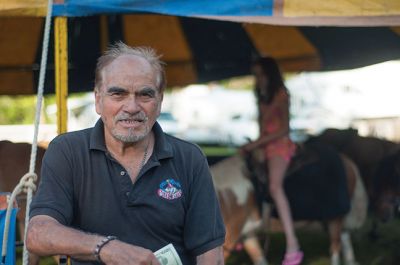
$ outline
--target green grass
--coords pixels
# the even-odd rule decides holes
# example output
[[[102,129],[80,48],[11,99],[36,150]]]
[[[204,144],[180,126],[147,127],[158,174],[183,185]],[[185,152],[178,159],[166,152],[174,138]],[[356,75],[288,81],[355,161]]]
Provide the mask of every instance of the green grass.
[[[225,146],[200,146],[206,156],[229,156],[233,155],[237,153],[237,148],[233,147]]]
[[[302,248],[305,253],[304,264],[321,265],[329,265],[329,240],[327,234],[322,231],[317,231],[297,230],[297,234],[299,238]],[[264,234],[259,235],[260,242],[264,242],[267,235],[269,237],[267,258],[270,265],[280,265],[284,254],[285,246],[285,239],[283,233],[274,233],[266,235]],[[251,265],[251,260],[245,252],[246,251],[242,250],[234,253],[228,259],[226,263],[228,265]]]
[[[376,240],[372,240],[369,235],[372,220],[368,220],[363,227],[355,231],[351,231],[352,241],[356,259],[359,265],[400,265],[400,220],[395,220],[385,224],[380,224],[378,230],[378,236]],[[326,231],[312,231],[304,229],[298,229],[296,232],[299,238],[302,249],[305,253],[305,257],[303,265],[330,265],[329,248],[329,239]],[[284,254],[285,244],[284,235],[280,233],[267,234],[269,235],[261,234],[259,236],[260,242],[264,242],[266,235],[269,239],[269,246],[267,256],[269,265],[280,265]],[[226,265],[251,265],[250,257],[242,250],[233,253],[227,260]]]

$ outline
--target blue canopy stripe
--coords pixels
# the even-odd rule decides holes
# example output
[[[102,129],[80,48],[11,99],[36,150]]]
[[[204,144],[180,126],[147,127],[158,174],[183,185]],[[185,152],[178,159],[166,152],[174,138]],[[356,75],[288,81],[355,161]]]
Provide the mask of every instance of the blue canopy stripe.
[[[274,0],[231,0],[227,1],[215,0],[190,1],[184,0],[155,0],[151,1],[137,0],[65,0],[64,4],[54,4],[53,9],[53,16],[86,16],[100,14],[135,13],[155,13],[168,15],[185,16],[248,16],[273,16]]]

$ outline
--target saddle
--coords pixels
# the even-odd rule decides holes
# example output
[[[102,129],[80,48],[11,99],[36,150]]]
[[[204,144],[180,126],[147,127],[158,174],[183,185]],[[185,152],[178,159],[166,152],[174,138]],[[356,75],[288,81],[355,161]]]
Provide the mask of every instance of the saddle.
[[[350,200],[347,185],[347,177],[343,163],[338,152],[329,146],[320,143],[312,142],[308,142],[298,146],[295,156],[294,156],[291,161],[284,180],[284,188],[290,204],[293,218],[295,220],[320,220],[329,219],[345,215],[350,209]],[[267,165],[264,160],[257,159],[250,153],[245,160],[248,174],[254,186],[256,198],[260,211],[262,202],[266,201],[272,203],[272,199],[269,194],[268,189]],[[277,217],[276,210],[271,213]]]

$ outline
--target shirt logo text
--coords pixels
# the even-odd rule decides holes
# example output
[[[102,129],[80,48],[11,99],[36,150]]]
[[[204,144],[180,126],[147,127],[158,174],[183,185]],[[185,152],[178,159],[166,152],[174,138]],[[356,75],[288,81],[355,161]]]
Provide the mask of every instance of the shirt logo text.
[[[157,191],[157,194],[161,197],[168,200],[172,200],[180,198],[182,195],[181,184],[177,181],[173,179],[168,179],[160,183],[159,188]]]

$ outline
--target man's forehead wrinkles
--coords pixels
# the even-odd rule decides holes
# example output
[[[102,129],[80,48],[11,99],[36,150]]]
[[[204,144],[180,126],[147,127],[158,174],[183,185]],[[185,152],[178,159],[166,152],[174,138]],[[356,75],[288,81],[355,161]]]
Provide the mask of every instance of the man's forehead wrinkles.
[[[133,79],[125,78],[121,79],[109,78],[111,79],[106,79],[104,83],[108,87],[118,87],[126,89],[140,89],[146,87],[150,87],[155,88],[157,87],[157,83],[152,79],[151,78],[143,80],[144,79]]]

